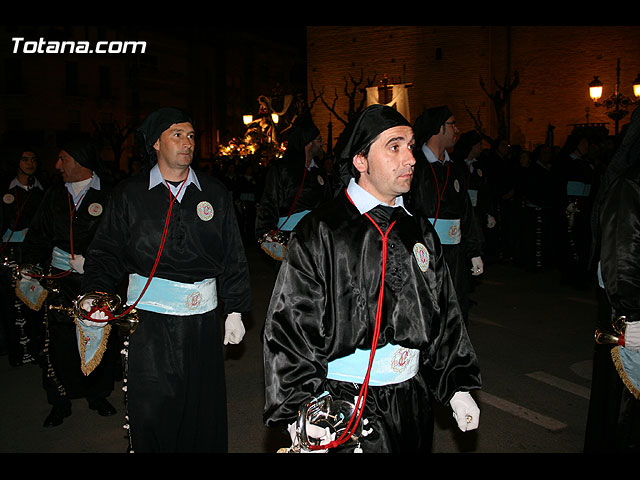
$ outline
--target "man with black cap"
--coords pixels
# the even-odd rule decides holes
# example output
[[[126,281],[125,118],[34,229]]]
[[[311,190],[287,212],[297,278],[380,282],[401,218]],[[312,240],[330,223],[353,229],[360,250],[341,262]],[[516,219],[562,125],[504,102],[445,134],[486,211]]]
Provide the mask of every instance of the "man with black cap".
[[[305,216],[292,232],[287,253],[278,275],[267,314],[264,336],[264,353],[266,400],[264,418],[266,425],[287,428],[293,442],[288,451],[385,452],[430,452],[433,433],[432,401],[450,405],[461,431],[477,429],[480,413],[469,392],[481,386],[476,356],[466,331],[436,233],[428,220],[411,215],[404,207],[402,195],[409,191],[413,170],[413,133],[410,123],[393,108],[377,104],[367,107],[348,128],[337,166],[347,187],[328,203]]]
[[[137,308],[138,323],[128,342],[127,402],[131,451],[136,452],[227,452],[227,419],[223,343],[239,344],[245,332],[241,314],[250,310],[251,295],[248,268],[231,194],[218,179],[197,172],[191,167],[195,146],[193,122],[187,114],[175,108],[161,108],[148,116],[138,130],[149,160],[154,165],[147,174],[129,177],[116,186],[104,219],[88,251],[83,291],[114,293],[121,280],[128,277],[127,305]],[[221,332],[218,311],[225,316],[224,337]]]
[[[412,213],[427,218],[434,226],[438,234],[453,281],[465,322],[468,326],[468,298],[469,282],[468,275],[470,266],[472,275],[477,276],[483,273],[482,251],[484,240],[467,191],[468,176],[463,168],[451,159],[448,152],[456,143],[458,131],[453,114],[447,106],[429,108],[419,116],[414,125],[416,140],[416,148],[414,152],[416,163],[410,194],[407,199]]]
[[[17,366],[34,362],[38,358],[41,347],[39,341],[42,320],[40,312],[36,312],[26,307],[22,301],[16,297],[14,269],[22,263],[22,245],[30,223],[44,195],[44,188],[36,176],[38,161],[35,149],[27,147],[14,156],[16,169],[15,177],[3,186],[0,219],[2,238],[0,242],[0,250],[4,266],[11,267],[3,270],[0,276],[0,351],[5,347],[10,365]],[[3,333],[6,334],[6,346],[3,342]]]
[[[67,143],[61,150],[55,165],[63,181],[48,189],[31,223],[23,244],[22,265],[32,265],[41,267],[43,276],[22,275],[21,282],[51,280],[58,292],[46,299],[48,304],[65,308],[71,308],[80,291],[87,248],[102,218],[104,209],[108,203],[110,187],[105,181],[98,150],[94,144],[85,140],[75,140]],[[89,375],[83,374],[74,318],[62,310],[47,310],[46,304],[41,307],[46,310],[44,339],[43,382],[48,401],[54,407],[44,423],[45,427],[57,426],[71,414],[71,398],[87,398],[90,407],[103,416],[113,415],[117,411],[106,399],[113,390],[116,374],[117,347],[112,341],[108,344],[101,365]],[[28,303],[33,308],[39,308],[38,302]]]
[[[307,111],[297,119],[287,137],[287,148],[282,158],[271,160],[268,166],[262,197],[257,207],[255,231],[257,239],[265,252],[278,261],[282,260],[283,245],[286,246],[286,237],[304,215],[330,199],[333,195],[331,184],[326,171],[322,164],[323,148],[322,138],[318,129],[312,120],[310,115]]]

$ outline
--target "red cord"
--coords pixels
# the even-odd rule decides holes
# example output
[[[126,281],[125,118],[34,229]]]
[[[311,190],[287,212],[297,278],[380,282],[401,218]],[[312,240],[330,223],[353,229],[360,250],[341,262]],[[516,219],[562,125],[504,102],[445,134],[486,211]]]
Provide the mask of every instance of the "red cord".
[[[439,215],[439,211],[442,199],[448,183],[449,175],[449,164],[447,161],[447,173],[445,183],[441,192],[439,188],[438,181],[435,171],[431,162],[428,162],[431,169],[433,173],[436,184],[438,195],[438,203],[436,213],[434,219],[433,225],[434,227]]]
[[[314,450],[318,450],[334,448],[346,442],[352,437],[355,432],[363,414],[366,401],[368,387],[371,370],[379,337],[381,322],[382,311],[387,258],[387,243],[389,234],[396,222],[392,222],[384,234],[381,229],[368,213],[364,215],[369,219],[379,232],[382,238],[382,265],[381,284],[376,311],[376,315],[370,357],[367,372],[359,393],[356,407],[348,424],[345,430],[339,438],[326,445],[311,445],[310,448]],[[345,189],[345,192],[350,201],[353,202]],[[353,429],[349,429],[353,423]]]
[[[140,294],[137,300],[123,312],[119,315],[114,317],[110,311],[106,308],[100,309],[94,309],[89,312],[89,316],[97,310],[101,310],[106,313],[107,319],[103,320],[90,318],[88,315],[83,315],[84,318],[91,321],[100,322],[106,322],[120,318],[128,314],[140,301],[147,289],[154,275],[164,248],[168,231],[169,224],[173,205],[186,181],[186,178],[181,184],[176,195],[174,197],[167,183],[167,188],[169,189],[170,201],[169,207],[165,221],[159,249],[153,266],[147,281]]]

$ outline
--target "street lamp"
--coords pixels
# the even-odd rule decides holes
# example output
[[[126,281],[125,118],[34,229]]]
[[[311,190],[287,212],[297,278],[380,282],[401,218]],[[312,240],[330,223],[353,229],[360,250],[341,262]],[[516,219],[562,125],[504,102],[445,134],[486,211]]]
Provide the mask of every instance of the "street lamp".
[[[598,102],[603,93],[603,83],[595,75],[593,81],[589,83],[589,94],[596,107],[603,106],[608,110],[607,114],[615,123],[615,133],[618,133],[619,122],[628,114],[628,107],[640,103],[640,73],[633,83],[633,92],[636,100],[629,99],[619,91],[620,81],[620,60],[618,57],[617,64],[617,77],[615,91],[616,92],[602,102]]]

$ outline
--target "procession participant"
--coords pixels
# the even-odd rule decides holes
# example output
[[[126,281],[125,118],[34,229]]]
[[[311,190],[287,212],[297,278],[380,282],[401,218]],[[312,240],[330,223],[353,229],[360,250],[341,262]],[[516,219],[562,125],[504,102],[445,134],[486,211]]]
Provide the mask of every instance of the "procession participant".
[[[592,219],[592,249],[591,258],[597,262],[598,281],[597,296],[599,302],[598,329],[609,337],[594,344],[594,351],[591,392],[585,436],[584,451],[588,453],[631,453],[640,451],[640,351],[640,255],[640,115],[640,109],[635,109],[621,144],[605,172],[595,201]]]
[[[378,104],[367,107],[352,126],[338,163],[342,178],[350,178],[348,185],[333,200],[304,217],[292,233],[287,253],[279,272],[268,309],[264,334],[265,400],[264,422],[270,427],[282,426],[290,431],[293,451],[321,448],[331,451],[400,452],[430,451],[433,432],[432,401],[450,405],[461,431],[472,430],[478,427],[479,411],[469,392],[482,386],[476,356],[468,337],[439,242],[431,224],[425,218],[413,216],[404,209],[402,195],[409,190],[413,168],[413,135],[410,123],[394,109]],[[310,402],[309,412],[323,411],[327,398],[324,391],[331,395],[332,405],[362,405],[361,414],[347,430],[335,425],[324,426],[298,419],[298,411]],[[320,447],[314,447],[295,431],[301,424],[312,438],[321,429]],[[367,367],[372,356],[374,364],[369,372]]]
[[[308,113],[297,119],[287,137],[287,147],[282,158],[271,160],[268,166],[263,193],[256,210],[255,234],[264,251],[279,262],[286,247],[286,238],[300,219],[310,211],[332,198],[333,194],[327,172],[322,163],[323,141],[319,131]]]
[[[162,108],[148,115],[138,131],[150,160],[154,165],[147,174],[124,179],[115,189],[104,219],[88,251],[83,292],[115,292],[120,281],[128,275],[127,305],[136,307],[139,323],[129,339],[128,352],[127,401],[131,449],[136,452],[227,452],[227,418],[223,344],[237,344],[246,332],[240,315],[250,309],[251,295],[247,263],[230,193],[218,179],[195,171],[191,166],[195,147],[193,122],[187,114],[175,108]],[[218,311],[225,317],[225,333],[222,337]]]
[[[116,374],[117,349],[114,342],[109,342],[100,366],[89,375],[84,375],[76,337],[77,333],[73,317],[62,310],[48,310],[48,306],[71,308],[80,291],[86,250],[95,233],[109,199],[110,187],[103,172],[97,148],[91,141],[73,140],[63,146],[55,166],[61,175],[63,181],[48,189],[31,223],[23,244],[22,264],[42,266],[44,276],[52,280],[58,293],[48,297],[43,310],[45,318],[43,373],[43,384],[52,410],[45,420],[44,427],[58,426],[71,414],[71,399],[87,397],[90,407],[103,416],[113,415],[117,410],[106,400],[113,390]],[[45,280],[33,276],[29,281]]]
[[[414,123],[414,130],[416,138],[416,147],[414,154],[416,160],[415,171],[408,200],[409,209],[412,213],[428,218],[437,231],[452,278],[466,326],[468,324],[469,292],[469,270],[473,276],[482,275],[484,268],[482,257],[484,240],[480,226],[475,216],[470,198],[467,192],[467,174],[458,163],[453,162],[447,150],[455,145],[458,131],[454,116],[446,105],[425,110]]]
[[[16,366],[34,362],[39,357],[40,343],[40,327],[42,322],[41,313],[28,309],[15,293],[15,270],[22,262],[22,244],[33,216],[44,195],[44,188],[36,176],[38,161],[35,151],[27,147],[17,156],[16,175],[8,184],[3,186],[1,210],[0,214],[2,238],[0,245],[0,250],[5,268],[0,280],[2,286],[0,287],[2,316],[0,331],[5,332],[9,365]]]

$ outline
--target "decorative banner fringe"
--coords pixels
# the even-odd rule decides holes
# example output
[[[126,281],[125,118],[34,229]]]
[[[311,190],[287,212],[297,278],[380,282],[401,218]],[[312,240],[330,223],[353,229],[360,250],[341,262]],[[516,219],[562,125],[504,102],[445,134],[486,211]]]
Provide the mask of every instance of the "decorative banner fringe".
[[[633,395],[636,399],[640,400],[640,390],[638,386],[634,384],[627,371],[625,368],[625,363],[622,358],[619,350],[620,346],[616,346],[611,350],[611,354],[614,364],[619,375],[623,383],[626,387]]]
[[[77,319],[74,320],[77,328],[79,351],[81,359],[81,369],[84,375],[87,376],[99,365],[106,350],[108,340],[111,328],[111,324],[107,324],[103,327],[101,327],[102,333],[99,339],[99,343],[92,355],[87,351],[87,342],[96,340],[94,335],[85,334],[82,322]],[[87,354],[91,355],[90,359],[84,358]]]

